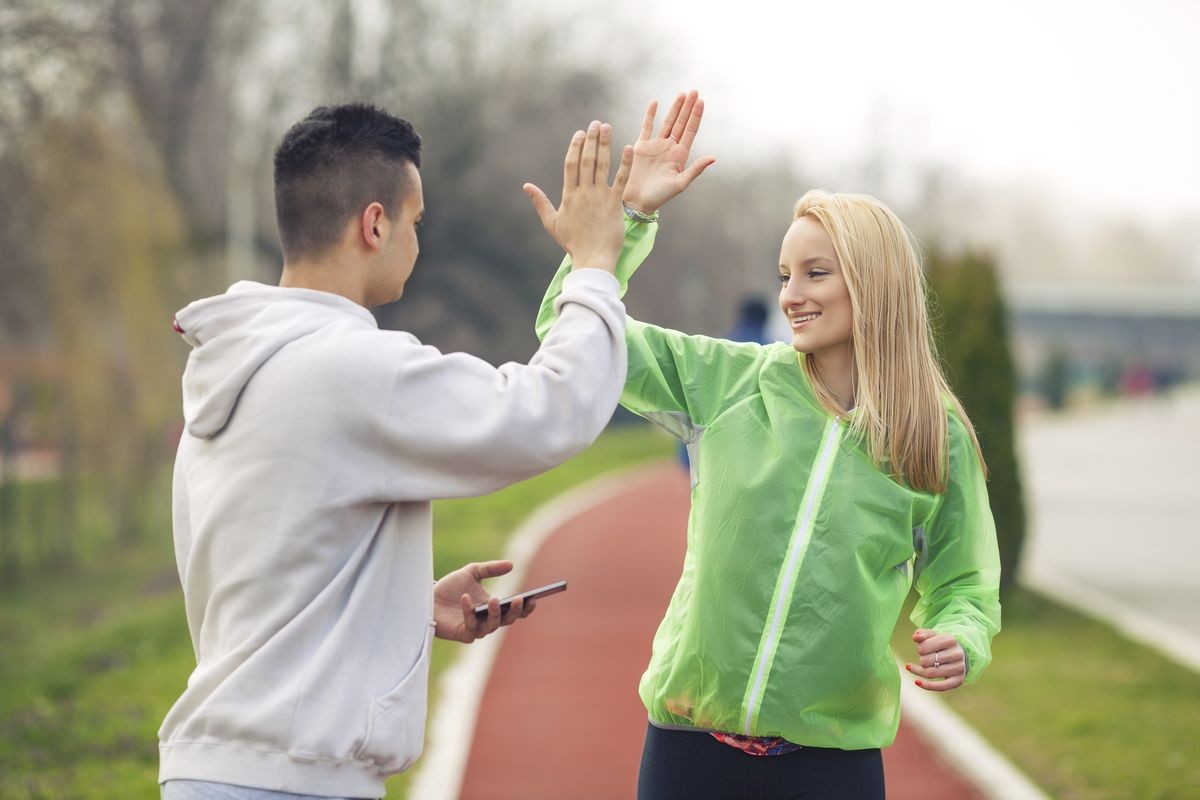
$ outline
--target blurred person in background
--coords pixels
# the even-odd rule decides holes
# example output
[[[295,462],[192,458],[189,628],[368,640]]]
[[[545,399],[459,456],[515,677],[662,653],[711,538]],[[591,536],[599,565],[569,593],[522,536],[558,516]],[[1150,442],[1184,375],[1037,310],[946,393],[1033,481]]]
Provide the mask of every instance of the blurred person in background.
[[[760,298],[756,296],[747,296],[741,301],[736,322],[726,338],[736,342],[754,342],[760,344],[767,344],[769,340],[766,330],[766,324],[768,317],[768,309],[766,303]]]
[[[625,376],[624,313],[613,272],[622,241],[621,195],[633,154],[627,147],[613,187],[608,184],[610,127],[595,122],[572,138],[565,162],[562,206],[540,210],[547,229],[578,266],[564,279],[557,322],[529,363],[496,367],[464,353],[444,354],[404,332],[380,330],[368,308],[399,299],[416,262],[424,206],[420,172],[420,139],[410,124],[372,106],[319,107],[287,132],[275,154],[275,192],[284,266],[278,287],[240,281],[222,295],[196,301],[178,313],[175,327],[192,348],[183,377],[186,429],[177,453],[173,491],[175,552],[198,666],[160,729],[160,777],[163,798],[380,798],[387,775],[407,769],[423,750],[431,637],[470,642],[533,611],[518,599],[504,615],[479,581],[509,572],[510,562],[473,563],[433,581],[431,499],[482,495],[552,468],[588,446],[611,418]],[[474,605],[487,604],[486,618],[477,621]]]
[[[930,335],[923,274],[910,233],[888,208],[872,197],[811,191],[798,201],[781,246],[779,309],[790,325],[791,341],[764,345],[685,334],[630,319],[625,330],[630,366],[621,403],[689,444],[694,487],[682,576],[657,633],[639,691],[649,716],[639,780],[638,798],[810,798],[870,800],[885,797],[881,749],[892,744],[898,727],[900,679],[889,642],[913,580],[921,598],[912,613],[917,660],[905,666],[925,690],[945,692],[976,680],[991,659],[990,641],[999,628],[999,558],[986,489],[984,461],[970,421],[941,372]],[[688,160],[703,114],[703,101],[693,92],[677,97],[655,136],[656,102],[647,109],[625,192],[626,237],[616,273],[623,292],[655,241],[659,208],[690,185],[714,159]],[[537,324],[539,335],[550,335],[563,280],[572,268],[569,256],[547,292]]]

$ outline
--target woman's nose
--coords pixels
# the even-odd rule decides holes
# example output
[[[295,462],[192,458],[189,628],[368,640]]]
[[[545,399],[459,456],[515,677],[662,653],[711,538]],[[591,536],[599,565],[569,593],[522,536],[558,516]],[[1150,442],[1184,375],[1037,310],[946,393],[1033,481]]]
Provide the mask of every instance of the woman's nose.
[[[785,309],[789,306],[794,305],[802,305],[806,299],[801,289],[792,282],[782,287],[780,295],[781,303]]]

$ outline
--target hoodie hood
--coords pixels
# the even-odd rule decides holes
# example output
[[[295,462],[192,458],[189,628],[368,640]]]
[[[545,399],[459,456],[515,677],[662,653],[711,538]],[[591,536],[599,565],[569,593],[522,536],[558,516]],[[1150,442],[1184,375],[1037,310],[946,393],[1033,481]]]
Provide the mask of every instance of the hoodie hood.
[[[315,290],[277,287],[246,281],[235,284],[224,294],[193,302],[177,313],[174,326],[192,348],[183,376],[183,407],[187,433],[195,437],[209,439],[218,435],[226,426],[243,391],[260,367],[286,345],[332,323],[358,319],[364,324],[377,327],[375,319],[365,308],[339,295]]]

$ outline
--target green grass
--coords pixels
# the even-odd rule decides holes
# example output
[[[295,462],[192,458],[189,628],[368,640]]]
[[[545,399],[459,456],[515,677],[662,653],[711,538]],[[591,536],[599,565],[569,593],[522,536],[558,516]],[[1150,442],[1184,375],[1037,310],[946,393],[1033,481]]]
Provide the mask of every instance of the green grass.
[[[1200,760],[1195,755],[1200,727],[1200,676],[1125,638],[1111,628],[1027,590],[1016,588],[1004,599],[1003,629],[993,642],[993,661],[977,683],[940,696],[1050,796],[1063,800],[1173,800],[1200,797]],[[906,609],[892,643],[906,661],[915,657]]]
[[[81,798],[156,797],[157,750],[154,735],[167,708],[181,690],[194,663],[170,553],[160,546],[146,545],[116,554],[88,571],[44,575],[0,596],[0,639],[6,643],[0,666],[0,798],[76,797]]]
[[[133,540],[157,538],[170,523],[170,469],[163,469],[151,485],[134,487],[131,477],[93,474],[80,477],[69,485],[57,478],[43,478],[0,483],[0,593],[18,590],[25,583],[44,580],[47,574],[62,573],[77,565],[104,562],[114,549],[128,549]],[[125,528],[119,536],[116,518],[126,516]],[[133,500],[131,508],[120,508],[122,496]]]
[[[78,544],[81,553],[100,553],[74,568],[25,574],[18,584],[0,590],[0,799],[15,800],[60,797],[133,800],[157,798],[157,730],[165,713],[181,692],[194,665],[166,520],[159,536],[122,549],[113,548],[111,532],[85,529]],[[564,490],[616,467],[671,455],[671,442],[640,425],[609,431],[584,455],[542,476],[484,498],[435,503],[435,570],[438,576],[468,561],[502,557],[509,533],[537,507]],[[459,645],[438,641],[434,647],[431,683],[462,649]],[[405,776],[389,781],[389,797],[404,797]]]

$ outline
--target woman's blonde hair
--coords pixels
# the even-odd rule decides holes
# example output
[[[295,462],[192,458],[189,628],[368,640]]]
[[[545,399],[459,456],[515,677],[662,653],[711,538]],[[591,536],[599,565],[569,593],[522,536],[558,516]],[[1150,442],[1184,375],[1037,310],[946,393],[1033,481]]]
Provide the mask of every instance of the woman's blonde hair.
[[[855,368],[855,408],[851,430],[864,440],[873,461],[907,484],[922,491],[944,492],[948,478],[948,420],[943,401],[947,399],[969,432],[980,463],[986,468],[974,429],[962,405],[951,390],[940,367],[928,319],[927,289],[914,238],[892,211],[872,196],[814,191],[807,192],[795,205],[793,219],[809,216],[819,222],[832,241],[848,289],[853,313],[851,341]],[[832,414],[842,413],[813,359],[806,356],[802,364],[821,404]]]

